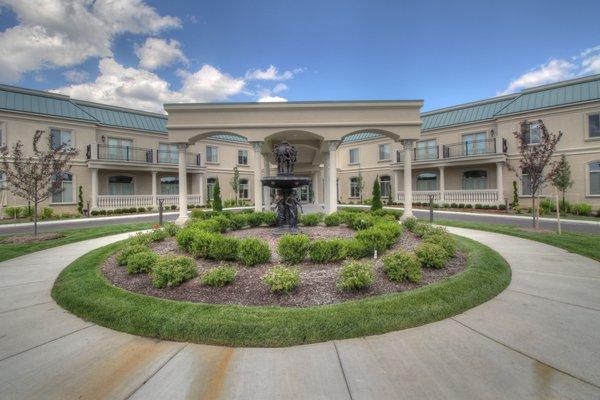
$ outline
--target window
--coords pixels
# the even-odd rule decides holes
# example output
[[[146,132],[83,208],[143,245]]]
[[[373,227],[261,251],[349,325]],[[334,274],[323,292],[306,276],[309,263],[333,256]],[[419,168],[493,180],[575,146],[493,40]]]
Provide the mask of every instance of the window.
[[[480,190],[487,189],[488,184],[487,177],[487,171],[481,170],[475,170],[471,171],[467,171],[463,173],[463,190]]]
[[[65,148],[72,148],[73,145],[72,140],[72,133],[71,131],[56,129],[51,129],[51,137],[52,149],[58,149],[59,147],[64,145]]]
[[[532,194],[532,190],[530,177],[527,171],[523,169],[522,176],[522,195],[525,196],[531,196]]]
[[[63,173],[59,176],[55,176],[53,187],[55,188],[52,195],[52,203],[73,203],[74,194],[73,191],[73,178],[72,174],[67,173]]]
[[[590,195],[600,195],[600,162],[594,162],[589,164],[589,171],[590,177],[589,175],[590,185]]]
[[[209,163],[217,163],[219,162],[218,157],[218,147],[214,146],[206,146],[206,162]]]
[[[530,123],[528,127],[524,127],[522,134],[526,143],[529,144],[540,144],[541,128],[539,122],[534,122]]]
[[[241,199],[248,199],[249,197],[249,187],[248,180],[246,179],[240,179],[239,182],[238,193],[238,197]]]
[[[169,176],[170,177],[162,177],[160,180],[160,193],[164,195],[169,194],[178,194],[179,192],[179,181],[177,177],[173,177]]]
[[[216,183],[217,179],[215,178],[207,178],[207,190],[208,198],[209,200],[213,200],[214,194],[214,187]]]
[[[357,177],[352,177],[354,178],[350,178],[350,197],[353,198],[359,198],[360,196],[360,184],[359,186],[360,179]]]
[[[160,163],[177,164],[179,159],[178,154],[178,149],[176,144],[160,143],[159,145],[158,158],[158,162]]]
[[[133,178],[129,176],[110,176],[108,179],[108,195],[134,195],[134,189]]]
[[[6,137],[5,138],[4,122],[0,122],[0,147],[2,147],[6,145],[5,141]]]
[[[353,149],[349,149],[349,164],[358,164],[359,162],[359,149],[357,148],[351,148]]]
[[[486,136],[487,136],[485,132],[476,133],[468,134],[463,135],[463,141],[464,155],[485,154],[486,150]]]
[[[417,178],[417,191],[432,191],[437,190],[437,173],[426,172],[418,175]]]
[[[380,180],[380,184],[381,192],[380,190],[381,196],[382,197],[389,198],[391,194],[391,180],[390,176],[381,176],[379,180]]]
[[[598,114],[594,114],[588,115],[588,133],[590,138],[600,138],[600,113],[596,113]]]
[[[390,152],[390,144],[380,144],[379,147],[379,161],[385,161],[390,160],[391,157]]]
[[[7,189],[8,185],[7,179],[5,173],[2,171],[0,171],[0,191]],[[0,199],[1,202],[1,197]],[[1,196],[1,193],[0,195]]]
[[[113,160],[130,160],[132,157],[132,153],[133,141],[130,139],[112,138],[108,138],[107,154],[107,158]]]
[[[434,138],[429,140],[426,140],[417,142],[416,147],[416,154],[415,156],[416,160],[425,160],[434,159],[438,158],[438,149],[437,142]]]
[[[248,151],[246,150],[238,150],[238,165],[248,165]]]
[[[396,162],[398,163],[403,162],[403,150],[396,150]]]

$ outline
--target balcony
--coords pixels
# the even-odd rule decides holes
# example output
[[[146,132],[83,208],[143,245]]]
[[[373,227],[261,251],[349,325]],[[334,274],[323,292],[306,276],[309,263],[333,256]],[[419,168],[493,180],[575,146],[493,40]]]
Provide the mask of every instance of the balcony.
[[[102,160],[127,161],[133,162],[152,163],[153,161],[153,151],[150,149],[125,146],[114,146],[102,144],[97,144],[97,159]]]
[[[497,153],[496,143],[496,139],[485,139],[487,140],[473,141],[464,141],[457,143],[442,146],[443,158],[456,158],[474,156],[478,156]]]
[[[179,157],[178,158],[178,153],[170,150],[157,150],[157,163],[162,164],[177,165]],[[192,153],[186,153],[186,164],[189,166],[201,166],[201,157],[200,153],[196,154]]]

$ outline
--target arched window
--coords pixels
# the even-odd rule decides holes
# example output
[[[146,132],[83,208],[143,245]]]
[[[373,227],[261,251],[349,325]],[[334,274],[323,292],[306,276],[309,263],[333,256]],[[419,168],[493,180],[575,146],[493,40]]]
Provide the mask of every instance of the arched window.
[[[179,192],[179,182],[178,177],[169,176],[167,177],[162,177],[160,180],[160,194],[178,194]]]
[[[238,191],[238,197],[241,199],[248,199],[249,197],[249,188],[248,179],[241,179],[239,180]]]
[[[388,198],[391,196],[391,180],[390,176],[388,176],[384,175],[379,178],[381,191],[381,197]]]
[[[69,173],[60,173],[60,179],[55,177],[53,186],[57,189],[53,191],[52,198],[52,203],[74,203],[73,182],[73,175]]]
[[[416,179],[417,181],[417,191],[432,191],[437,190],[438,186],[437,181],[437,174],[430,172],[425,172],[418,175]]]
[[[110,176],[108,179],[108,191],[109,195],[134,195],[134,189],[133,178],[129,176]]]
[[[360,196],[360,183],[359,185],[360,179],[357,177],[354,177],[350,178],[350,197],[353,198],[359,198]]]
[[[600,195],[600,161],[596,161],[588,164],[589,174],[589,195]]]
[[[207,195],[209,200],[213,200],[214,196],[214,187],[217,181],[217,179],[213,177],[211,178],[207,178],[206,183],[207,181]]]
[[[483,170],[473,170],[471,171],[465,171],[463,174],[463,181],[462,185],[464,190],[480,190],[488,188],[488,180],[487,171]]]

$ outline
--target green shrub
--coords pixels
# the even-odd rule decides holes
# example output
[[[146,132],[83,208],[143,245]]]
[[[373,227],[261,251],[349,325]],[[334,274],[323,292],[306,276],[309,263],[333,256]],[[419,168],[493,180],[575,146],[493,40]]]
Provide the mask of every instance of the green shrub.
[[[454,257],[456,254],[457,248],[456,244],[454,240],[451,235],[445,234],[431,234],[426,236],[423,240],[424,243],[432,243],[437,245],[443,248],[446,253],[448,259]]]
[[[261,215],[262,223],[268,226],[275,226],[277,223],[277,217],[275,212],[269,211],[267,212],[258,213]]]
[[[359,212],[354,210],[350,211],[345,209],[337,212],[341,220],[341,222],[351,227],[353,221],[355,217]]]
[[[128,244],[117,254],[116,259],[118,265],[120,266],[127,265],[128,259],[131,256],[138,253],[145,252],[149,251],[149,249],[146,245],[140,244]]]
[[[196,266],[194,260],[191,258],[183,256],[166,256],[160,258],[150,273],[152,280],[154,286],[158,288],[177,286],[197,275]]]
[[[555,212],[556,210],[556,206],[554,202],[552,200],[548,199],[543,199],[542,201],[541,199],[539,206],[541,216],[542,215],[548,214],[551,212]]]
[[[209,249],[209,258],[217,260],[232,261],[237,260],[238,248],[240,240],[236,238],[232,237],[225,236],[219,235],[215,235],[210,244]]]
[[[136,234],[129,239],[129,243],[133,245],[134,244],[139,244],[146,245],[150,244],[153,240],[152,237],[152,233],[141,233],[141,232]]]
[[[198,230],[192,230],[192,237],[189,243],[189,246],[186,250],[190,253],[197,258],[209,258],[211,253],[211,248],[213,243],[219,235],[218,233],[206,231]]]
[[[561,212],[566,213],[567,213],[571,212],[572,206],[569,201],[565,200],[560,200],[560,208]]]
[[[217,233],[224,232],[228,228],[229,224],[229,220],[225,217],[225,221],[219,218],[215,217],[210,219],[204,220],[194,220],[189,223],[188,227],[198,230],[200,230]]]
[[[238,230],[242,229],[248,225],[247,214],[243,214],[239,213],[240,214],[233,214],[228,217],[229,219],[229,227],[233,230]]]
[[[9,216],[15,219],[20,217],[22,215],[23,211],[23,207],[13,206],[9,207],[6,207],[5,209],[5,213]]]
[[[42,210],[40,217],[42,220],[46,220],[52,218],[54,215],[54,210],[50,207],[44,207]]]
[[[395,220],[399,220],[403,214],[404,213],[400,210],[384,209],[380,209],[373,212],[372,211],[372,215],[377,216],[385,217],[386,216],[392,216]]]
[[[381,200],[381,190],[379,180],[379,176],[377,176],[374,181],[373,185],[372,194],[371,207],[371,211],[374,211],[381,210],[383,206]]]
[[[335,212],[324,217],[324,223],[328,226],[339,226],[342,221],[341,217],[340,217],[339,213]]]
[[[361,230],[369,228],[374,225],[374,219],[371,215],[364,213],[358,213],[354,215],[350,224],[351,228],[355,229],[356,230]]]
[[[271,254],[269,246],[267,242],[254,238],[247,238],[239,240],[237,259],[245,265],[252,266],[258,264],[265,263],[270,260]]]
[[[430,235],[448,234],[444,227],[436,227],[430,224],[426,223],[419,223],[413,231],[413,233],[422,238],[424,238]]]
[[[316,263],[323,263],[339,261],[346,257],[346,250],[345,241],[341,239],[332,239],[328,240],[316,240],[311,243],[309,249],[309,258]]]
[[[209,214],[201,209],[193,209],[191,213],[191,218],[194,219],[201,219],[199,220],[207,219]]]
[[[379,229],[373,228],[370,228],[359,231],[355,236],[355,239],[363,243],[367,249],[369,249],[371,253],[376,249],[378,253],[382,253],[387,248],[389,244],[387,235],[385,231]]]
[[[186,251],[191,252],[191,244],[193,241],[196,233],[200,231],[196,229],[191,226],[189,226],[179,230],[179,231],[176,235],[176,239],[178,246],[182,249]]]
[[[229,266],[219,266],[211,269],[202,275],[201,279],[201,283],[208,286],[217,287],[222,287],[232,282],[237,274],[237,270],[233,267]]]
[[[577,203],[572,206],[572,212],[576,214],[577,215],[582,215],[586,216],[591,214],[592,208],[591,204],[585,203]]]
[[[263,217],[262,213],[258,212],[254,212],[246,215],[247,220],[248,224],[252,227],[256,227],[260,226],[263,222]]]
[[[272,292],[289,293],[299,285],[300,279],[299,273],[297,269],[283,266],[274,266],[263,277],[263,282],[270,286]]]
[[[308,236],[300,234],[295,235],[287,234],[282,236],[278,243],[277,251],[282,261],[287,264],[296,264],[302,262],[305,258],[309,247],[310,241]]]
[[[346,291],[364,288],[370,285],[374,280],[374,275],[373,266],[371,262],[350,261],[344,264],[341,268],[337,283],[338,289]]]
[[[154,229],[150,234],[152,241],[164,241],[169,235],[167,231],[164,229],[160,228],[158,229]]]
[[[212,207],[214,211],[221,212],[223,209],[219,180],[217,179],[215,184],[213,188],[213,194]]]
[[[402,223],[405,228],[412,232],[414,232],[415,229],[418,223],[418,222],[417,218],[411,217],[403,221]]]
[[[159,257],[157,254],[150,250],[145,251],[136,253],[129,256],[127,260],[127,272],[130,274],[146,273],[151,271],[158,261]]]
[[[372,228],[381,230],[385,233],[387,242],[387,247],[392,246],[401,235],[403,231],[403,227],[395,221],[389,221],[385,220],[376,223]]]
[[[390,280],[397,282],[409,281],[415,283],[420,281],[422,277],[422,271],[421,264],[415,254],[405,251],[400,250],[383,257],[383,269]]]
[[[439,269],[443,268],[448,258],[447,255],[446,250],[442,247],[436,244],[426,242],[421,244],[415,249],[415,253],[420,262],[422,266]]]
[[[363,242],[353,238],[354,239],[339,239],[343,242],[344,248],[344,252],[347,258],[354,259],[360,259],[372,255],[372,250],[368,248],[366,244]]]
[[[181,227],[172,222],[167,222],[163,227],[163,229],[167,232],[168,236],[173,237],[175,237],[181,229]]]
[[[141,213],[146,212],[146,208],[144,207],[140,207],[136,210]]]
[[[300,216],[300,223],[305,226],[316,226],[322,219],[322,214],[305,214]]]

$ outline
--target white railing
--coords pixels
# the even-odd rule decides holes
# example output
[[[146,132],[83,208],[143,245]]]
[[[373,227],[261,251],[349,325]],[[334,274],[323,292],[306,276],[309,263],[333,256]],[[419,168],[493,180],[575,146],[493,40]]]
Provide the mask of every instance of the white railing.
[[[97,204],[99,209],[112,209],[138,207],[149,207],[158,205],[158,199],[164,199],[163,206],[179,205],[179,195],[156,195],[156,202],[152,195],[99,195],[97,199]],[[188,194],[188,204],[193,204],[197,205],[201,204],[200,194]]]
[[[489,204],[499,204],[499,200],[498,191],[495,189],[488,189],[484,190],[445,190],[444,192],[436,191],[413,191],[412,195],[413,199],[413,202],[429,202],[429,194],[434,196],[433,201],[436,203],[457,203],[470,204],[474,206],[476,204]],[[398,202],[404,202],[404,192],[400,191],[397,195]]]

